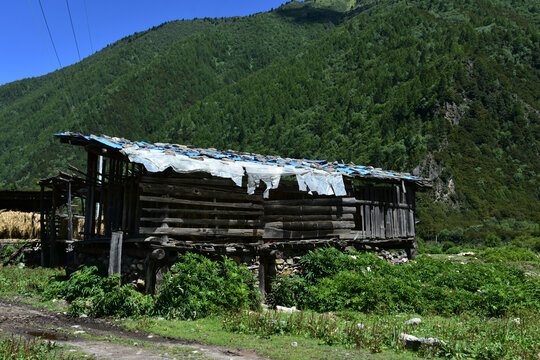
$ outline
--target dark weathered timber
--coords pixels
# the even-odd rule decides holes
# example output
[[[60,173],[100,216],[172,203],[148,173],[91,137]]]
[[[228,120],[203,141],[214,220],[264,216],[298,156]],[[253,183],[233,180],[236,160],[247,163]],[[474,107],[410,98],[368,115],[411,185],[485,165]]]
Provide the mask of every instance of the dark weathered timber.
[[[248,209],[263,209],[263,205],[248,202],[242,203],[215,202],[205,201],[190,200],[180,199],[169,197],[165,197],[149,196],[141,195],[139,200],[146,202],[153,202],[173,204],[184,205],[196,206],[217,207],[233,208]]]
[[[321,221],[338,220],[342,220],[347,221],[354,220],[354,215],[352,214],[333,215],[329,214],[321,214],[309,215],[300,214],[296,215],[266,215],[262,217],[262,221],[269,222],[274,222],[279,221],[283,222],[300,221]]]
[[[152,217],[142,217],[141,221],[145,222],[162,223],[182,224],[191,225],[195,224],[204,225],[217,226],[215,225],[224,226],[261,226],[262,222],[258,220],[232,219],[221,219],[187,218],[180,218],[162,217],[158,218]]]
[[[264,209],[266,213],[299,214],[326,214],[343,213],[354,214],[355,210],[355,207],[327,206],[307,206],[301,205],[297,206],[277,205],[266,205],[265,203]]]
[[[165,194],[172,195],[176,197],[187,198],[194,198],[208,200],[215,199],[219,201],[224,200],[233,200],[231,201],[245,200],[256,203],[261,203],[263,200],[262,196],[256,194],[252,195],[248,195],[247,193],[240,193],[232,192],[227,189],[220,190],[215,188],[210,190],[202,187],[193,185],[189,186],[182,186],[170,184],[140,183],[140,188],[144,194],[154,194],[161,195]]]
[[[354,221],[295,221],[293,222],[269,222],[265,224],[265,229],[270,228],[288,230],[318,230],[341,229],[353,229],[355,225]]]
[[[313,239],[318,238],[339,237],[350,233],[350,229],[332,229],[324,230],[302,231],[287,230],[271,228],[265,227],[264,232],[263,239]]]
[[[359,201],[352,197],[329,197],[327,198],[317,198],[295,199],[273,200],[268,200],[264,201],[265,206],[281,205],[296,206],[306,206],[337,205],[355,205]]]
[[[263,229],[222,229],[200,228],[180,228],[170,227],[166,228],[162,227],[151,228],[145,227],[141,227],[139,231],[143,234],[157,235],[186,236],[210,236],[233,237],[259,237],[263,235]]]
[[[142,208],[142,212],[154,213],[158,213],[171,214],[175,213],[184,214],[202,214],[211,215],[215,214],[222,215],[235,215],[254,216],[263,215],[264,212],[260,210],[247,211],[239,210],[225,210],[203,209],[174,209],[146,208]]]

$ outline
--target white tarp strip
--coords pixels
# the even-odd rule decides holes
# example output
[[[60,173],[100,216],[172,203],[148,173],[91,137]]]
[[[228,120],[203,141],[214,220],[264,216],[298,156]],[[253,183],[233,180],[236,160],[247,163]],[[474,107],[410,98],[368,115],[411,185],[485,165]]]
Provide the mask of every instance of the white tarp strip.
[[[280,181],[281,176],[296,176],[300,191],[316,192],[321,195],[331,195],[342,196],[346,195],[343,179],[341,174],[330,173],[320,170],[302,167],[284,166],[238,161],[234,162],[208,158],[199,159],[179,154],[169,150],[144,149],[137,146],[131,146],[120,150],[128,157],[131,162],[142,164],[150,172],[161,172],[170,167],[175,171],[179,173],[205,172],[217,177],[232,179],[237,186],[242,186],[242,178],[246,173],[248,177],[248,193],[252,195],[262,180],[266,186],[263,197],[268,198],[270,189],[277,189]]]

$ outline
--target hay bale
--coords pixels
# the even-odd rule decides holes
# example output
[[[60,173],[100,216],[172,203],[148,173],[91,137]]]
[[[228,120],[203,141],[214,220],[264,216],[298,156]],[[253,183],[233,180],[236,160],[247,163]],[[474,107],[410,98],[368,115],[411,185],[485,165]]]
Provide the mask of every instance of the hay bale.
[[[21,212],[15,211],[6,211],[0,213],[0,238],[7,239],[40,239],[40,214],[36,213]]]

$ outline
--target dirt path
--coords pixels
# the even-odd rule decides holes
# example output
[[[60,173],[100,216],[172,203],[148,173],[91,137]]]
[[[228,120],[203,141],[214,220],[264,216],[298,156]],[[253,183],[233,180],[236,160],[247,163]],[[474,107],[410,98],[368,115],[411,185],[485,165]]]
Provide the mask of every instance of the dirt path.
[[[29,305],[13,301],[0,300],[0,334],[11,334],[29,337],[41,337],[45,339],[54,341],[60,344],[72,346],[78,350],[99,359],[198,359],[241,360],[264,359],[251,350],[242,350],[208,345],[187,341],[165,338],[147,333],[127,331],[104,319],[80,318],[70,318],[60,313],[37,309]],[[115,341],[96,340],[97,337],[107,337]]]

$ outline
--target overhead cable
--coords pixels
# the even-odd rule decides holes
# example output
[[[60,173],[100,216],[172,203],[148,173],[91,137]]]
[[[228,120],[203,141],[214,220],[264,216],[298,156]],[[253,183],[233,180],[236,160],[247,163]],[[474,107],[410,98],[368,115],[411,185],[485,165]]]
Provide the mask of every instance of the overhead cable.
[[[43,17],[49,36],[58,62],[61,69],[62,67],[61,62],[55,45],[53,39],[46,17],[44,11],[41,1],[42,0],[38,0]]]
[[[71,14],[68,0],[66,0],[66,4],[69,16],[71,26],[77,51],[79,61],[81,61],[81,57],[77,40],[74,28],[74,26]]]
[[[84,0],[84,7],[86,20],[88,32],[90,42],[91,50],[92,55],[94,52],[93,44],[90,29],[88,17],[88,14],[86,0]]]

